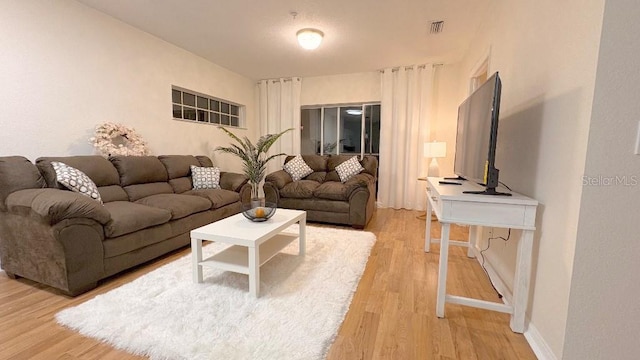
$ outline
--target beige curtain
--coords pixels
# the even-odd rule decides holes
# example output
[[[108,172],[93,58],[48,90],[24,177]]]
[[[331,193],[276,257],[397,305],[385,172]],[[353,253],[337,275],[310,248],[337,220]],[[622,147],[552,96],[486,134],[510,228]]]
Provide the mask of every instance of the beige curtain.
[[[289,154],[300,154],[300,103],[301,79],[297,77],[292,78],[287,78],[262,80],[258,82],[258,94],[260,135],[278,133],[289,128],[295,129],[287,133],[270,149],[270,154],[284,153]],[[268,174],[281,168],[284,160],[284,156],[268,162],[267,169]]]
[[[432,111],[433,81],[433,67],[430,63],[426,65],[410,66],[383,70],[381,74],[381,87],[382,91],[379,175],[378,206],[383,207],[425,210],[426,206],[425,183],[416,179],[425,175],[427,169],[423,155],[423,143],[428,141]]]

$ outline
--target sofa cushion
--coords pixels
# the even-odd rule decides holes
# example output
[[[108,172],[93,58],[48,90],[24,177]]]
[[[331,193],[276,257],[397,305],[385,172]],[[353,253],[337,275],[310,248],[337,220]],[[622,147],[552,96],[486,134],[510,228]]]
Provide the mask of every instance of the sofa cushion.
[[[286,171],[282,170],[278,170],[269,174],[265,177],[265,182],[269,182],[274,184],[276,188],[281,189],[286,185],[291,182],[292,182],[292,178],[291,177]]]
[[[283,170],[287,172],[291,177],[293,181],[298,181],[314,172],[305,162],[301,156],[302,155],[297,155],[293,158],[287,162],[283,165]]]
[[[207,167],[213,167],[213,163],[209,157],[201,155],[197,155],[196,158],[200,164],[200,166]]]
[[[203,197],[177,194],[157,194],[137,200],[135,203],[167,210],[171,212],[171,220],[179,219],[190,215],[196,213],[207,210],[211,208],[211,201]]]
[[[329,156],[327,155],[301,155],[302,158],[309,167],[315,172],[323,172],[327,171]],[[290,155],[285,158],[285,163],[289,161],[295,157]]]
[[[357,157],[358,156],[352,156],[349,160],[345,161],[337,166],[336,166],[335,170],[343,183],[350,179],[352,177],[358,174],[364,170]]]
[[[327,212],[335,214],[344,213],[349,213],[350,207],[349,202],[314,198],[310,199],[281,198],[278,204],[279,207],[290,209],[297,209],[309,211]]]
[[[310,180],[301,180],[288,183],[280,190],[280,196],[288,198],[297,198],[301,199],[312,198],[314,193],[314,190],[319,187],[320,184],[318,182]]]
[[[108,158],[117,170],[119,177],[120,185],[124,187],[131,185],[152,183],[159,182],[168,182],[168,177],[167,170],[160,160],[153,156],[113,156]]]
[[[191,165],[191,172],[193,189],[215,189],[220,187],[220,169],[217,167],[201,167]]]
[[[121,186],[117,185],[110,185],[108,186],[98,186],[98,190],[101,196],[103,202],[120,201],[128,201],[129,199],[127,194]]]
[[[169,183],[165,182],[156,182],[152,183],[140,184],[126,186],[124,189],[130,201],[136,201],[142,198],[153,195],[160,194],[169,194],[173,193],[173,189]]]
[[[101,196],[95,183],[83,172],[75,168],[60,162],[52,161],[52,165],[56,173],[56,180],[70,190],[77,192],[101,203],[102,203]]]
[[[305,179],[308,180],[312,180],[317,182],[320,183],[324,182],[326,177],[327,173],[323,171],[314,171],[314,172],[307,176],[306,177]]]
[[[238,192],[242,189],[244,185],[248,183],[248,179],[246,175],[232,172],[220,172],[220,186],[222,189],[235,191]]]
[[[161,224],[142,229],[138,231],[111,238],[107,238],[103,241],[104,257],[106,259],[135,251],[151,245],[165,241],[171,237],[171,227],[170,223]]]
[[[334,181],[339,182],[341,182],[341,180],[336,170],[328,171],[324,179],[324,182]]]
[[[234,191],[227,190],[221,189],[198,189],[196,190],[190,190],[184,193],[184,195],[193,195],[203,197],[207,199],[211,202],[211,209],[216,209],[224,206],[230,204],[240,201],[240,194]]]
[[[343,201],[348,201],[351,194],[356,188],[361,186],[357,183],[345,183],[333,181],[328,181],[321,184],[314,190],[313,195],[319,199],[323,199]]]
[[[57,157],[41,157],[36,160],[36,164],[45,179],[49,187],[64,188],[56,182],[56,173],[51,164],[54,161],[63,163],[79,170],[86,174],[98,187],[114,185],[119,185],[119,175],[116,169],[110,161],[101,156],[94,155],[92,156],[79,156]]]
[[[187,155],[162,155],[157,157],[166,168],[169,179],[174,179],[179,178],[186,177],[190,176],[191,171],[190,166],[202,166],[198,160],[195,156]]]
[[[8,157],[0,157],[0,210],[6,210],[5,200],[8,195],[18,190],[33,188],[42,188],[46,186],[45,181],[35,165],[30,162],[27,158],[20,156],[10,156]]]
[[[375,156],[365,155],[362,160],[359,161],[364,168],[364,172],[369,174],[375,177],[377,177],[378,160]],[[328,158],[327,164],[327,171],[329,172],[335,169],[337,166],[353,157],[352,155],[333,155]]]
[[[189,190],[193,189],[192,180],[191,182],[191,177],[181,177],[179,178],[171,179],[170,178],[169,183],[173,189],[173,192],[177,194],[181,194]]]
[[[149,227],[165,223],[169,221],[172,215],[170,211],[134,203],[122,201],[114,201],[116,202],[105,203],[104,206],[110,214],[111,220],[104,226],[105,236],[111,238],[130,233]]]

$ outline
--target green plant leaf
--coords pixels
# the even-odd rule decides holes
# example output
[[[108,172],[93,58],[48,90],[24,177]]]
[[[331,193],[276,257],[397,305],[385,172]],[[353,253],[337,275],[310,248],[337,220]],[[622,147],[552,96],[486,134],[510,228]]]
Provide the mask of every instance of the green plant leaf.
[[[218,127],[234,140],[237,144],[231,143],[229,147],[219,146],[214,149],[215,151],[232,154],[240,158],[243,162],[243,170],[250,183],[257,185],[265,178],[266,166],[269,161],[279,156],[286,155],[285,153],[273,155],[267,157],[266,154],[272,145],[285,133],[293,130],[293,128],[287,129],[277,134],[269,134],[261,136],[255,146],[246,136],[241,139],[230,131],[223,127]]]

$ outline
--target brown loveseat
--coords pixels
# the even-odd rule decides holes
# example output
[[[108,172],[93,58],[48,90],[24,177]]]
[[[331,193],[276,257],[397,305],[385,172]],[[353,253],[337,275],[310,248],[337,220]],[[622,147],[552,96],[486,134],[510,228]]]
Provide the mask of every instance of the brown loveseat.
[[[284,170],[279,170],[268,175],[265,179],[264,189],[266,201],[273,202],[280,208],[307,210],[307,220],[311,221],[350,225],[355,228],[361,229],[365,227],[371,218],[375,209],[377,173],[378,162],[374,156],[366,156],[359,162],[365,170],[342,184],[335,168],[339,165],[354,156],[340,155],[302,155],[303,160],[314,172],[298,181],[293,181],[292,177]],[[285,164],[295,157],[287,156]]]
[[[186,245],[190,243],[190,230],[241,211],[240,193],[249,193],[246,176],[239,174],[221,172],[220,189],[192,190],[190,165],[211,167],[211,159],[203,156],[174,155],[170,156],[118,156],[107,159],[97,156],[49,157],[38,158],[35,165],[21,156],[0,157],[0,265],[10,277],[19,276],[60,289],[65,293],[74,296],[95,287],[97,281]],[[57,183],[52,161],[62,162],[85,173],[97,186],[104,205],[90,197],[65,189]]]

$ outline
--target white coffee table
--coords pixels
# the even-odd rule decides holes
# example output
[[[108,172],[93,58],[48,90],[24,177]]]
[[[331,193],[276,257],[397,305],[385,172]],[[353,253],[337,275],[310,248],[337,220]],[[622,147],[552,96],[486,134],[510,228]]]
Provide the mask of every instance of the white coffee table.
[[[244,217],[241,213],[198,228],[191,231],[191,239],[193,274],[193,281],[197,283],[203,282],[203,266],[207,266],[249,275],[249,290],[252,295],[259,297],[260,277],[260,267],[272,258],[295,239],[299,238],[299,255],[305,255],[306,211],[283,209],[277,209],[273,217],[263,222],[253,222]],[[206,259],[202,259],[202,248],[203,240],[220,242],[234,245]],[[299,223],[299,234],[282,231],[294,223]]]

